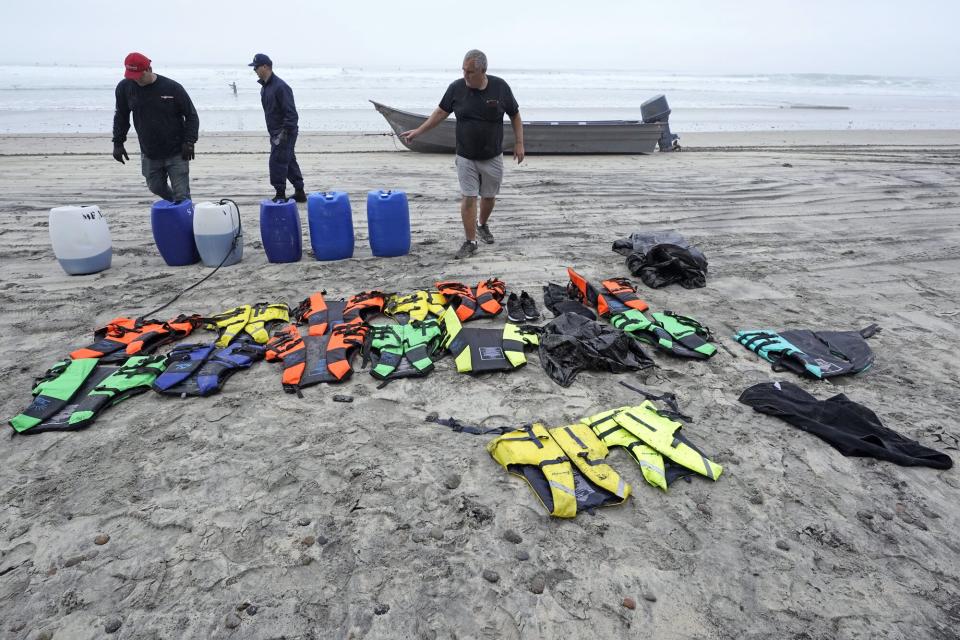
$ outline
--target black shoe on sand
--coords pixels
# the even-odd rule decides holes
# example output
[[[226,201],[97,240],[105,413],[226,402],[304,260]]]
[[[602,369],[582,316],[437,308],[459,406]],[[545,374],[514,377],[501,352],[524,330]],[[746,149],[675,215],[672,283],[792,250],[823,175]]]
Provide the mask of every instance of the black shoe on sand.
[[[477,234],[480,240],[487,244],[494,244],[494,238],[489,228],[488,224],[478,224],[477,229]]]
[[[476,253],[478,246],[476,242],[467,240],[461,246],[454,256],[455,259],[464,259]]]
[[[526,291],[522,291],[519,300],[520,306],[525,320],[530,321],[535,320],[540,318],[540,313],[533,299]]]
[[[507,317],[510,322],[522,322],[526,319],[523,311],[521,302],[516,293],[510,293],[508,297],[506,306],[507,308]]]

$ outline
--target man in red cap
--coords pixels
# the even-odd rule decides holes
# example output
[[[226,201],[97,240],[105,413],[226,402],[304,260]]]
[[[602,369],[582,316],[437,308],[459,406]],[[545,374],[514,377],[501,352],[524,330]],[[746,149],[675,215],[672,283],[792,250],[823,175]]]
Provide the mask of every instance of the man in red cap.
[[[199,121],[197,112],[188,94],[179,83],[153,72],[150,59],[140,53],[133,52],[126,57],[124,79],[116,87],[116,107],[113,126],[113,158],[123,164],[130,158],[123,146],[129,129],[131,112],[141,151],[142,173],[151,192],[165,200],[177,202],[190,198],[189,175],[189,161],[195,158],[194,146],[198,138]]]

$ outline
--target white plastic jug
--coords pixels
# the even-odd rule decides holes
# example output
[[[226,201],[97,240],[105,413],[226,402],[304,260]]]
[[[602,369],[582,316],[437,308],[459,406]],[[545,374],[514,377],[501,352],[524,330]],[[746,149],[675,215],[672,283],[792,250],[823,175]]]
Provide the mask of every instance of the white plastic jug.
[[[106,219],[101,212],[98,206],[92,205],[66,206],[51,208],[49,216],[49,232],[54,253],[63,269],[70,275],[92,274],[109,268],[112,260],[112,242]]]
[[[195,243],[204,265],[209,267],[226,266],[241,262],[243,249],[243,236],[238,207],[233,201],[224,199],[218,203],[206,202],[195,205],[194,209],[193,226]]]

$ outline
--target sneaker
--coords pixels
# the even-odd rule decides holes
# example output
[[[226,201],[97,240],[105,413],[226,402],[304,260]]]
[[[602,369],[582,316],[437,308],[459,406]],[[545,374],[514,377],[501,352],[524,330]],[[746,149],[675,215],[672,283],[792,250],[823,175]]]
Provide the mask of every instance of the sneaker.
[[[540,313],[532,297],[528,295],[526,291],[522,291],[519,299],[519,303],[525,320],[530,321],[535,320],[540,318]]]
[[[454,257],[456,259],[461,259],[466,258],[474,254],[477,250],[478,246],[476,241],[470,241],[466,240],[468,241],[464,241],[460,248],[456,253]]]
[[[518,297],[516,293],[511,293],[508,297],[506,306],[507,308],[507,318],[512,322],[523,322],[525,318],[520,298]]]
[[[490,232],[488,224],[478,224],[477,229],[477,233],[480,240],[487,244],[494,244],[494,238],[491,232]]]
[[[303,203],[307,202],[307,195],[303,189],[297,189],[292,196],[295,201],[299,203]]]
[[[277,203],[286,202],[287,199],[285,193],[285,189],[281,189],[277,188],[275,196],[272,199],[272,201]]]

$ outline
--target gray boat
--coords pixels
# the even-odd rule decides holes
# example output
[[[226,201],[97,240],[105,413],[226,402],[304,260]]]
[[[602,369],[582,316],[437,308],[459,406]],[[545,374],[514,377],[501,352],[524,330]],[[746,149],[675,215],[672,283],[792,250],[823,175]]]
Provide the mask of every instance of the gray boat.
[[[663,134],[669,131],[665,123],[636,120],[613,120],[609,121],[531,121],[523,123],[525,154],[648,154],[654,151]],[[455,149],[455,122],[451,117],[409,143],[399,136],[401,132],[417,128],[426,120],[427,116],[400,110],[371,100],[377,111],[382,114],[403,145],[413,151],[428,153],[453,153]],[[509,122],[505,122],[503,146],[505,153],[512,153],[514,142],[513,132]]]

